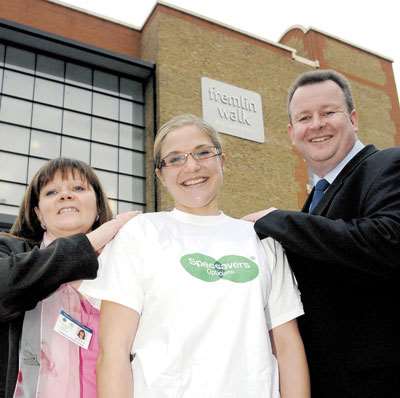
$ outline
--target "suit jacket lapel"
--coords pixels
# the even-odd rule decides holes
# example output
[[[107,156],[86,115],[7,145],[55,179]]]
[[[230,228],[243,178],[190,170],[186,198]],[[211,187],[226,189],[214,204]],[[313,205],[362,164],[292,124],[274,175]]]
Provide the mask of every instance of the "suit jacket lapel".
[[[321,215],[325,210],[331,202],[334,197],[343,184],[346,179],[358,166],[362,162],[367,158],[378,151],[375,146],[371,145],[367,145],[349,161],[332,183],[329,187],[321,200],[318,204],[313,211],[313,215]],[[313,188],[304,205],[302,211],[307,212],[313,196],[314,188]]]

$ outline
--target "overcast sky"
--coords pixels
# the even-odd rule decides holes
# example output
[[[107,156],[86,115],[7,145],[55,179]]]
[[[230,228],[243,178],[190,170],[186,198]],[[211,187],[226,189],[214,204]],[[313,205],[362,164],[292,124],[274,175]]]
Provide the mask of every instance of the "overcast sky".
[[[389,58],[394,61],[393,67],[397,83],[397,90],[400,91],[400,46],[398,42],[400,35],[400,22],[395,0],[364,1],[338,0],[330,2],[319,0],[280,0],[276,1],[260,0],[245,0],[241,1],[227,0],[168,0],[169,3],[271,41],[277,42],[283,34],[293,25],[301,25],[307,28],[312,27],[343,39],[361,47]],[[63,0],[61,1],[140,28],[155,5],[156,1],[150,0]]]

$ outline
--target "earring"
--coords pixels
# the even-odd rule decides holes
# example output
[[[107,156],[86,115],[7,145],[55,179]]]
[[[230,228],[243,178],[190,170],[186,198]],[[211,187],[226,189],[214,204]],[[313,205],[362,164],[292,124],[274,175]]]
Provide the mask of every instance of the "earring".
[[[100,220],[99,219],[99,214],[97,214],[95,220],[96,221]]]
[[[42,223],[40,224],[42,229],[46,231],[47,227],[44,223]]]

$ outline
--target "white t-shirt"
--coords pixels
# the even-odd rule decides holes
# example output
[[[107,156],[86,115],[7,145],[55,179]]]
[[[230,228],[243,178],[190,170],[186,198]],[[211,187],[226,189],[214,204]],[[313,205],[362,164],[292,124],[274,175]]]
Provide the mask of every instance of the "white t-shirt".
[[[137,216],[126,224],[101,255],[97,280],[83,282],[80,290],[89,296],[118,303],[137,311],[141,316],[133,348],[134,357],[133,364],[135,398],[279,398],[279,385],[277,364],[271,350],[268,330],[304,314],[296,284],[281,246],[269,237],[261,243],[253,229],[253,224],[242,220],[234,219],[223,214],[216,216],[196,216],[176,210],[169,212],[149,213]]]

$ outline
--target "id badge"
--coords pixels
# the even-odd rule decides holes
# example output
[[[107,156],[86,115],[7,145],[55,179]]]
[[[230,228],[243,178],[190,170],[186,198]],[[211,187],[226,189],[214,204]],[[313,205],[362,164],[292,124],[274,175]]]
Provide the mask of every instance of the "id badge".
[[[75,344],[85,349],[88,349],[93,334],[93,330],[73,318],[68,314],[65,311],[61,310],[54,327],[54,331],[55,331]]]

